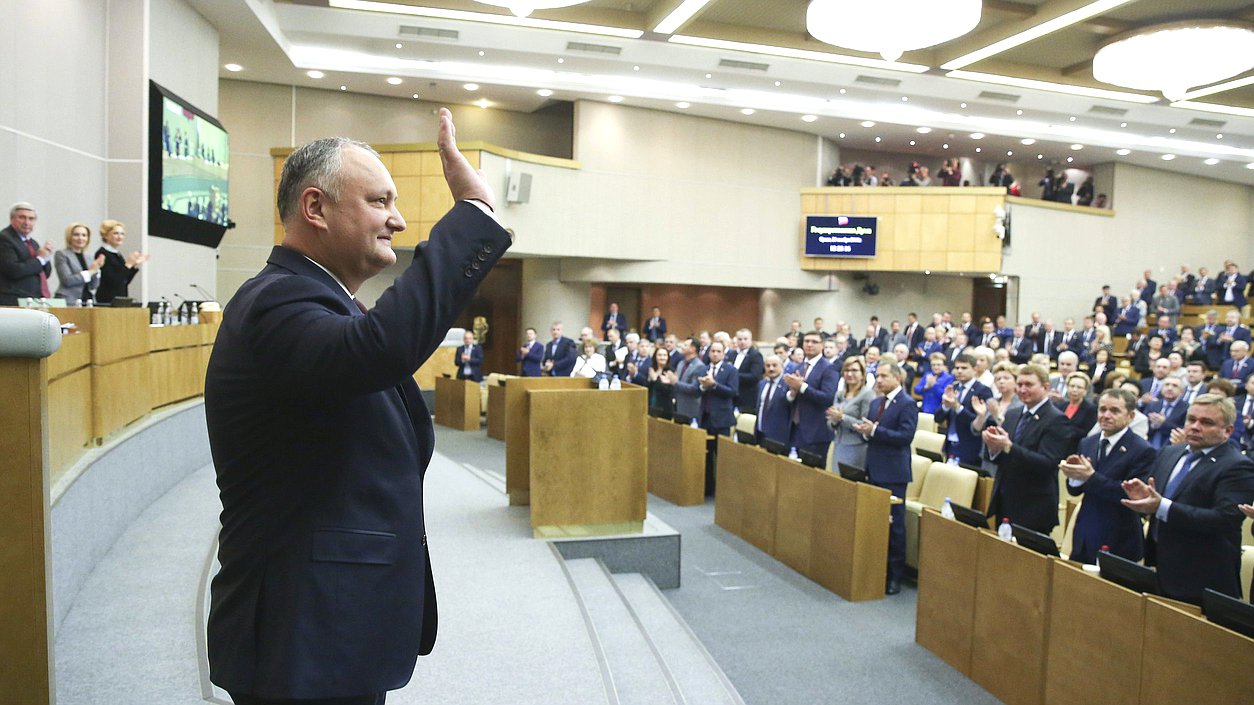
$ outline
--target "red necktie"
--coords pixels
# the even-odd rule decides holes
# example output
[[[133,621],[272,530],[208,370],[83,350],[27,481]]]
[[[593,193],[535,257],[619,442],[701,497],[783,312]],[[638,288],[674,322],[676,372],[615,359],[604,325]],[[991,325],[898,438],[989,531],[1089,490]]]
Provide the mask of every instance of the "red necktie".
[[[876,415],[875,422],[879,423],[883,415],[886,408],[890,402],[886,396],[882,401],[881,405]]]
[[[42,298],[50,298],[50,292],[46,273],[45,273],[41,265],[39,272],[41,295]],[[32,258],[37,258],[37,249],[32,238],[26,238],[27,247]]]

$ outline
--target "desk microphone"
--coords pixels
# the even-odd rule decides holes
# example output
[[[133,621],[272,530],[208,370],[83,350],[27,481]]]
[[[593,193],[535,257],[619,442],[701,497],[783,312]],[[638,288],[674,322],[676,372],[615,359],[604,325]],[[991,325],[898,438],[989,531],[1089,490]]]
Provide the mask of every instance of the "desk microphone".
[[[205,301],[216,301],[216,297],[215,297],[208,292],[197,284],[191,283],[188,285],[195,290],[198,294],[203,296]]]

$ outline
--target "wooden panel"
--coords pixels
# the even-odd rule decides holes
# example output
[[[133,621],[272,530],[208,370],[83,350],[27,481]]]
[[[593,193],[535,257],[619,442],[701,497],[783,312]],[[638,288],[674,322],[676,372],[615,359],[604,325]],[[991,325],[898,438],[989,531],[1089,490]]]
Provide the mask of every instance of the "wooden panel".
[[[57,352],[48,358],[48,380],[54,380],[88,365],[91,361],[91,345],[89,333],[76,333],[62,336],[61,345]]]
[[[48,491],[46,444],[48,438],[46,386],[47,362],[43,360],[0,358],[0,389],[5,390],[5,403],[0,406],[0,455],[0,520],[0,596],[0,652],[5,656],[0,671],[0,691],[7,702],[46,705],[53,701],[53,683],[50,627],[48,621],[50,593],[49,580]]]
[[[795,462],[761,451],[760,455],[754,459],[742,476],[742,482],[744,502],[740,519],[740,536],[759,549],[769,554],[774,554],[777,503],[778,471],[782,464]],[[731,444],[730,440],[720,437],[719,443],[721,459],[721,449]]]
[[[705,492],[706,431],[650,417],[646,423],[648,438],[648,470],[647,483],[649,493],[680,506],[703,505]]]
[[[1157,598],[1146,598],[1141,689],[1141,702],[1145,705],[1230,705],[1249,701],[1254,690],[1254,640],[1210,623],[1204,619]]]
[[[965,675],[970,676],[974,625],[979,530],[946,518],[930,508],[925,508],[920,516],[918,570],[918,586],[915,641]]]
[[[1053,570],[1044,702],[1054,705],[1070,705],[1083,702],[1096,702],[1114,705],[1135,705],[1140,699],[1142,652],[1144,628],[1144,600],[1142,596],[1062,561],[1056,561]]]
[[[428,359],[414,374],[414,378],[420,389],[429,390],[434,389],[436,379],[446,373],[452,373],[455,369],[454,357],[456,352],[456,347],[441,347],[436,349]]]
[[[777,485],[775,513],[776,523],[773,555],[783,563],[804,575],[809,575],[813,529],[814,488],[816,477],[821,471],[796,463],[788,463],[779,465],[776,475]]]
[[[394,179],[399,176],[417,176],[422,174],[422,157],[420,152],[401,152],[392,154],[392,165],[390,169]],[[397,180],[398,190],[401,183]]]
[[[504,417],[506,452],[506,484],[511,506],[529,504],[531,419],[526,394],[531,389],[589,389],[592,382],[583,378],[558,378],[550,377],[528,378],[510,378],[505,384],[506,394]]]
[[[647,400],[647,390],[641,386],[612,391],[592,389],[574,390],[533,389],[527,393],[530,418],[530,499],[532,528],[577,526],[592,527],[643,521],[646,513],[647,489],[647,434],[645,428]],[[588,432],[589,419],[596,419],[597,432]]]
[[[204,374],[202,348],[196,347],[159,351],[150,354],[148,361],[151,387],[150,408],[155,408],[203,394]]]
[[[442,176],[423,176],[421,180],[420,189],[422,209],[426,221],[436,221],[454,206],[452,195]]]
[[[89,365],[48,383],[48,406],[49,444],[51,479],[54,482],[87,451],[87,446],[93,438],[91,387],[92,369]]]
[[[150,392],[150,376],[148,356],[143,355],[100,366],[93,366],[92,382],[93,437],[102,438],[147,414],[152,408]]]
[[[428,151],[420,152],[421,174],[427,176],[438,176],[442,177],[443,172],[442,165],[438,151]]]
[[[990,532],[981,532],[977,539],[977,576],[971,674],[973,680],[1008,705],[1038,705],[1043,702],[1046,642],[1052,559],[1002,540]]]
[[[106,364],[129,357],[146,354],[149,350],[149,314],[147,308],[128,308],[114,309],[103,307],[99,308],[70,308],[58,309],[56,315],[63,322],[72,322],[81,330],[91,333],[92,363],[96,365]]]
[[[972,502],[972,508],[981,512],[987,514],[991,501],[994,482],[994,478],[990,477],[978,477],[976,486]]]
[[[412,176],[398,176],[394,174],[394,181],[397,187],[398,199],[396,203],[398,210],[407,223],[418,223],[421,219],[422,204],[421,191],[421,177],[416,175]]]
[[[890,491],[865,483],[854,483],[829,473],[821,473],[815,478],[810,578],[849,601],[883,599],[887,572]]]
[[[480,407],[482,394],[480,384],[472,381],[452,378],[440,377],[435,380],[435,423],[462,431],[478,431],[480,424]]]
[[[922,202],[925,198],[917,192],[909,195],[897,195],[894,201],[893,208],[894,212],[905,213],[919,213],[923,212]]]
[[[486,411],[486,433],[488,437],[503,441],[505,440],[505,388],[499,385],[490,385],[488,389],[488,407]]]
[[[200,345],[204,342],[202,338],[204,329],[200,326],[181,325],[177,326],[149,326],[149,351],[159,351]]]
[[[734,535],[743,536],[743,519],[749,499],[747,495],[747,475],[753,471],[755,465],[766,460],[766,452],[755,446],[733,443],[729,438],[719,437],[716,472],[715,515],[715,523]]]

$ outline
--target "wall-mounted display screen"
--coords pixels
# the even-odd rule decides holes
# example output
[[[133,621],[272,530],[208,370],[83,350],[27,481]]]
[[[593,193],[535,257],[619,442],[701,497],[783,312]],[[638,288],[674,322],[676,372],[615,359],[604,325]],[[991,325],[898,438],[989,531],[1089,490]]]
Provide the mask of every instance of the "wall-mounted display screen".
[[[218,121],[158,84],[150,82],[149,187],[149,226],[152,235],[213,247],[218,245],[226,229],[230,227],[228,178],[229,166],[229,135]]]
[[[864,258],[876,256],[877,217],[829,215],[817,216],[806,216],[805,229],[805,255],[813,257],[857,257]]]

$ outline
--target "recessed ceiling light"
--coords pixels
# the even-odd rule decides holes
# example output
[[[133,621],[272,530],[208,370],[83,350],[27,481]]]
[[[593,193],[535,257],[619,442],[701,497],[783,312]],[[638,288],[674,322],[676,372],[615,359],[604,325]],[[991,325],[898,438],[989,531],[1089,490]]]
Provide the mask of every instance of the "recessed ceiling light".
[[[617,95],[608,96],[607,100],[612,103],[620,103],[625,99],[621,96]]]
[[[781,82],[779,81],[775,81],[774,84],[775,87],[779,87],[781,86]]]
[[[925,271],[925,275],[930,275],[931,273],[930,269],[926,269]]]
[[[746,116],[754,114],[756,111],[752,108],[743,108],[739,111]]]
[[[1209,158],[1203,161],[1204,164],[1210,166],[1217,165],[1220,160],[1216,158]]]
[[[963,109],[967,108],[967,104],[966,102],[962,102],[961,104],[960,102],[960,108],[964,108]]]
[[[476,91],[480,88],[479,84],[473,83],[467,83],[463,85],[464,89],[468,91]]]
[[[882,138],[878,136],[876,137],[875,138],[875,142],[878,143],[882,141]]]
[[[902,96],[901,99],[902,102],[908,102],[909,100],[908,96]]]
[[[1165,155],[1161,155],[1161,159],[1165,161],[1170,161],[1175,159],[1177,155],[1171,154],[1163,154]]]
[[[1176,128],[1170,128],[1169,131],[1170,134],[1174,134],[1177,132]]]
[[[675,104],[678,108],[682,109],[686,109],[690,107],[690,103],[686,101],[680,101]]]
[[[1039,154],[1035,157],[1039,160],[1043,159],[1043,154]]]
[[[980,153],[982,152],[982,148],[978,147],[975,150],[976,153]]]
[[[391,85],[399,85],[403,83],[403,79],[394,76],[386,78],[386,82]]]
[[[325,77],[325,75],[322,71],[316,70],[311,70],[306,72],[307,76],[314,79],[320,79]]]
[[[976,132],[969,135],[971,139],[975,140],[979,140],[985,138],[985,134],[981,132]]]
[[[481,51],[478,51],[478,56],[482,57],[485,56],[485,52],[483,50],[479,50]]]
[[[633,71],[638,71],[640,70],[640,66],[638,65],[633,65]]]
[[[1075,143],[1077,144],[1072,144],[1068,147],[1072,150],[1077,151],[1081,150],[1085,147],[1081,144]]]
[[[1007,152],[1007,156],[1013,156],[1013,151],[1008,150]]]
[[[1078,119],[1074,116],[1070,116],[1069,119],[1070,122],[1074,122]]]
[[[1129,123],[1124,122],[1123,121],[1120,125],[1121,128],[1126,128],[1128,124]]]
[[[560,56],[557,60],[557,63],[562,64],[564,64],[564,58],[560,58]]]
[[[1024,110],[1020,109],[1016,111],[1016,115],[1021,116],[1023,115],[1023,111]]]
[[[867,128],[875,127],[876,123],[874,121],[866,120],[860,123],[862,127]]]
[[[811,114],[801,116],[802,121],[809,123],[815,122],[819,118],[815,115]]]
[[[706,79],[710,79],[712,78],[712,74],[708,73],[704,75]]]
[[[229,63],[224,65],[224,67],[227,71],[234,72],[239,72],[243,70],[243,68],[241,65],[234,63]]]
[[[419,94],[415,93],[411,95],[414,99],[418,99],[419,98]]]
[[[341,85],[340,88],[341,91],[345,91],[347,90],[347,86],[345,85]]]
[[[916,127],[916,132],[920,134],[928,134],[932,132],[932,128],[928,127]]]
[[[545,88],[537,90],[537,94],[542,97],[548,97],[552,96],[554,92],[550,89]]]
[[[839,138],[845,138],[846,134],[842,132],[843,133],[839,133]],[[1252,165],[1246,165],[1250,168],[1254,168],[1254,164],[1250,164]]]
[[[401,43],[396,43],[395,46],[396,49],[400,49],[403,48],[403,44]]]
[[[916,141],[915,140],[911,140],[909,143],[910,146],[914,146],[916,145]]]
[[[1126,156],[1130,154],[1132,150],[1125,148],[1116,151],[1116,154],[1120,156]]]
[[[474,102],[474,104],[482,109],[486,109],[492,105],[490,101],[485,98],[482,98]]]
[[[1074,162],[1074,158],[1069,156],[1066,160],[1068,164],[1069,163],[1073,163]]]
[[[1021,144],[1028,146],[1035,144],[1036,140],[1032,138],[1026,138],[1021,140]]]
[[[846,89],[842,88],[840,90],[839,88],[839,93],[842,95],[846,94]]]
[[[949,147],[948,143],[946,143],[942,145],[942,148],[947,150]]]
[[[1223,134],[1221,133],[1217,134],[1215,136],[1216,139],[1223,139]]]

